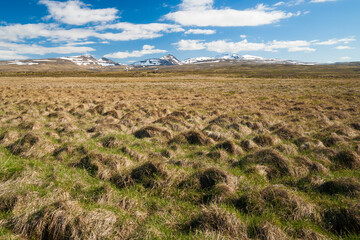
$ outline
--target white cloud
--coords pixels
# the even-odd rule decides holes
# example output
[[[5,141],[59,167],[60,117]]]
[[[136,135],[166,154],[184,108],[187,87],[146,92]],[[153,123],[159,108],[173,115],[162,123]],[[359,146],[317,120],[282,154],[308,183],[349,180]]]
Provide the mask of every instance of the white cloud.
[[[313,48],[311,48],[311,42],[298,40],[299,41],[273,41],[265,43],[248,42],[245,38],[245,40],[238,42],[231,42],[224,40],[222,40],[207,42],[200,40],[182,40],[174,44],[178,50],[204,50],[221,53],[237,53],[247,51],[272,51],[274,52],[280,49],[285,49],[290,52],[300,52],[298,51],[306,52],[310,52],[317,51]]]
[[[279,2],[273,5],[273,6],[277,7],[278,6],[293,6],[300,5],[300,4],[305,2],[305,0],[292,0],[290,1],[285,2],[283,1]]]
[[[172,24],[155,23],[145,24],[135,24],[125,22],[114,24],[109,25],[105,25],[96,27],[97,30],[104,30],[109,29],[118,30],[122,30],[122,32],[118,33],[109,32],[105,33],[97,33],[97,37],[102,39],[118,41],[124,41],[142,39],[150,39],[157,38],[163,36],[163,33],[184,32],[182,31],[186,31],[178,25]]]
[[[298,13],[295,14],[269,8],[261,4],[257,5],[255,8],[242,10],[237,10],[228,8],[222,9],[213,9],[213,0],[183,0],[179,11],[170,13],[164,16],[165,19],[173,21],[185,26],[218,26],[222,27],[239,26],[259,26],[279,22],[280,20],[299,15]]]
[[[180,40],[179,42],[172,44],[178,47],[176,48],[179,50],[185,51],[186,50],[202,50],[206,48],[206,44],[201,40]]]
[[[347,37],[349,38],[335,39],[337,38],[326,40],[328,41],[317,42],[314,44],[319,45],[335,45],[341,43],[347,44],[351,42],[356,41],[356,38],[354,37]]]
[[[40,46],[36,44],[22,44],[3,42],[0,41],[0,50],[3,51],[10,51],[15,54],[26,54],[43,55],[51,53],[64,54],[81,53],[85,53],[93,51],[95,51],[95,49],[88,47],[68,46],[48,47]]]
[[[336,49],[341,50],[345,50],[354,49],[352,47],[348,46],[339,46],[335,47]]]
[[[216,32],[216,30],[204,29],[190,29],[186,31],[185,34],[201,34],[208,35],[215,34]]]
[[[28,57],[21,55],[20,55],[13,51],[5,50],[0,50],[0,59],[5,60],[21,60],[28,59]]]
[[[96,36],[98,34],[94,30],[83,28],[64,29],[55,24],[48,24],[40,23],[38,24],[16,24],[4,26],[0,26],[0,39],[10,41],[21,41],[27,39],[35,39],[40,37],[44,37],[48,40],[55,41],[76,41],[88,38],[92,36]]]
[[[39,3],[46,5],[50,14],[47,18],[49,19],[51,18],[57,21],[68,24],[75,25],[83,25],[89,23],[96,23],[100,22],[103,23],[112,21],[118,18],[117,16],[118,10],[114,8],[96,9],[91,9],[85,4],[79,0],[70,0],[66,2],[62,2],[47,0],[40,0]]]
[[[105,55],[105,57],[109,58],[126,59],[124,58],[135,57],[141,57],[145,55],[153,54],[158,53],[166,53],[167,51],[165,50],[155,49],[155,46],[148,45],[144,45],[142,50],[138,51],[138,50],[130,52],[126,51],[127,52],[117,52]]]
[[[241,38],[245,39],[247,36],[248,35],[240,35]]]
[[[204,10],[211,9],[213,5],[214,1],[215,0],[183,0],[182,3],[181,5],[180,3],[180,8],[184,10],[195,10],[193,9],[200,10]]]
[[[349,57],[345,56],[347,57],[342,57],[339,59],[344,60],[350,60],[352,58],[350,57]]]
[[[317,3],[330,2],[334,2],[338,0],[312,0],[309,2],[313,3]]]
[[[73,42],[76,41],[85,40],[92,37],[104,40],[125,41],[143,39],[151,39],[163,36],[163,33],[179,32],[186,31],[179,26],[180,25],[157,23],[143,24],[121,23],[109,25],[99,26],[95,28],[77,28],[65,29],[60,27],[56,24],[50,24],[41,23],[37,24],[17,24],[4,26],[0,26],[0,39],[8,41],[21,41],[27,39],[34,39],[42,37],[54,42],[69,41]],[[107,29],[122,30],[121,32],[106,32]]]

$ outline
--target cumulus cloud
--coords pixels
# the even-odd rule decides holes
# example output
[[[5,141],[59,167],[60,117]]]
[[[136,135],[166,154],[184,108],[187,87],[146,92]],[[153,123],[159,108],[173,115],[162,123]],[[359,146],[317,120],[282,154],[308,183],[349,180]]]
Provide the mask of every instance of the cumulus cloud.
[[[349,38],[335,39],[337,38],[326,40],[328,41],[323,41],[317,42],[314,44],[319,45],[335,45],[341,43],[347,44],[351,42],[356,41],[356,38],[354,37],[347,37]]]
[[[186,31],[179,26],[180,25],[157,23],[143,24],[121,23],[111,25],[101,26],[94,28],[79,28],[65,29],[60,27],[56,24],[50,24],[41,23],[37,24],[16,24],[4,26],[0,26],[0,39],[10,41],[20,41],[28,39],[34,39],[42,37],[54,42],[65,41],[78,41],[87,39],[91,37],[97,38],[103,40],[123,41],[143,39],[151,39],[163,36],[164,33],[179,32]],[[113,29],[115,32],[104,31],[107,29]],[[116,32],[117,30],[121,30],[120,32]]]
[[[124,58],[135,57],[141,57],[145,55],[153,54],[158,53],[164,53],[168,52],[166,50],[156,49],[155,46],[148,45],[144,45],[142,49],[143,50],[138,50],[130,52],[126,51],[127,52],[117,52],[105,55],[105,57],[109,58],[126,59]]]
[[[90,7],[79,0],[70,0],[66,2],[53,1],[49,0],[40,0],[39,3],[47,6],[49,14],[46,18],[55,20],[66,24],[75,25],[83,25],[89,23],[103,23],[112,21],[118,18],[117,16],[118,10],[114,8],[97,9],[93,9],[89,8]]]
[[[97,34],[94,30],[85,28],[79,28],[67,29],[61,28],[55,24],[51,24],[39,23],[37,24],[16,24],[4,26],[0,26],[0,39],[10,41],[22,41],[28,39],[35,39],[41,37],[43,37],[51,41],[76,41],[88,38],[97,35]]]
[[[295,41],[272,41],[265,43],[248,42],[245,38],[243,41],[238,42],[234,42],[222,40],[207,42],[200,40],[182,40],[174,44],[178,50],[204,50],[221,53],[237,53],[247,51],[270,51],[274,52],[281,49],[285,49],[290,52],[300,52],[298,51],[307,52],[312,52],[316,50],[311,47],[311,42],[299,40]]]
[[[354,49],[352,47],[348,46],[339,46],[335,47],[336,49],[341,50],[345,50]]]
[[[344,60],[350,60],[352,58],[350,57],[344,56],[346,57],[342,57],[339,59]]]
[[[216,30],[204,29],[190,29],[186,31],[185,34],[201,34],[208,35],[215,34],[216,32]]]
[[[240,26],[259,26],[279,22],[280,20],[299,15],[299,13],[295,14],[269,8],[262,4],[258,5],[254,8],[242,10],[237,10],[229,8],[221,9],[217,9],[213,8],[213,0],[183,0],[179,11],[170,13],[164,16],[165,19],[173,21],[185,26],[217,26],[221,27]]]
[[[8,51],[15,55],[20,54],[26,54],[43,55],[51,53],[62,54],[84,53],[95,51],[95,49],[89,47],[69,46],[68,46],[46,47],[35,44],[19,44],[15,43],[3,42],[0,41],[0,51]],[[15,59],[13,58],[8,58],[11,59]]]
[[[105,30],[107,29],[120,30],[123,32],[117,33],[112,32],[102,33],[98,33],[97,37],[108,40],[123,41],[142,39],[150,39],[157,38],[163,36],[163,33],[184,32],[182,31],[186,31],[178,25],[172,24],[157,23],[141,24],[135,24],[124,22],[119,23],[115,24],[100,26],[96,27],[97,30]]]
[[[317,3],[330,2],[334,2],[338,0],[312,0],[309,2],[313,3]]]
[[[305,0],[292,0],[290,1],[285,2],[283,1],[279,2],[274,4],[273,6],[277,7],[278,6],[293,6],[300,5],[300,4],[305,2]]]
[[[28,59],[28,57],[26,56],[20,55],[13,51],[5,50],[1,50],[0,48],[0,59],[3,60],[21,60]]]

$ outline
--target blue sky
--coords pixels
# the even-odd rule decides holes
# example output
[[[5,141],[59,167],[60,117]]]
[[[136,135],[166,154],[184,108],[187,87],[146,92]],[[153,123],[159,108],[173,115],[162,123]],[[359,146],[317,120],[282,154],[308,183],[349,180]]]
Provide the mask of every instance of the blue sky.
[[[229,53],[236,53],[240,55],[252,55],[270,58],[278,58],[314,62],[360,61],[360,31],[359,22],[360,0],[354,0],[188,0],[138,1],[118,0],[68,0],[64,1],[40,0],[14,0],[0,2],[0,60],[19,59],[34,59],[85,54],[91,54],[98,58],[105,56],[119,62],[128,63],[151,57],[160,57],[166,54],[172,54],[181,60],[192,57],[207,56],[214,56]]]

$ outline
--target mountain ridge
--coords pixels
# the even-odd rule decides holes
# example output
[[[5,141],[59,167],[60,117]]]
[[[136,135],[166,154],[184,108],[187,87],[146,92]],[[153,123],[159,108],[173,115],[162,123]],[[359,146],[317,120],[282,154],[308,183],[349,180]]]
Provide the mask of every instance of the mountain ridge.
[[[126,66],[138,68],[139,67],[164,66],[189,65],[195,64],[214,63],[226,62],[233,63],[247,63],[270,64],[279,64],[302,65],[313,65],[316,63],[307,63],[299,61],[271,58],[265,58],[257,56],[249,55],[228,54],[218,55],[214,57],[199,57],[189,58],[182,61],[178,60],[174,55],[168,54],[164,56],[159,58],[151,58],[142,60],[128,65],[116,62],[110,59],[103,57],[99,59],[95,59],[92,55],[87,55],[71,56],[55,58],[40,59],[16,60],[4,61],[0,62],[0,65],[11,65],[26,66],[43,64],[50,63],[72,63],[79,66],[86,67],[109,67]]]

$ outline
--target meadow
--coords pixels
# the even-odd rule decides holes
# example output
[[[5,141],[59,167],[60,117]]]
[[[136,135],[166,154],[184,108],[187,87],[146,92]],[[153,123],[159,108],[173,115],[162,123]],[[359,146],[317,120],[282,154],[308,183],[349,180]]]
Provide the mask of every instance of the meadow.
[[[122,72],[0,72],[0,239],[243,239],[271,240],[276,239],[360,239],[360,72],[358,66],[225,66],[195,70],[166,68],[153,70]]]

